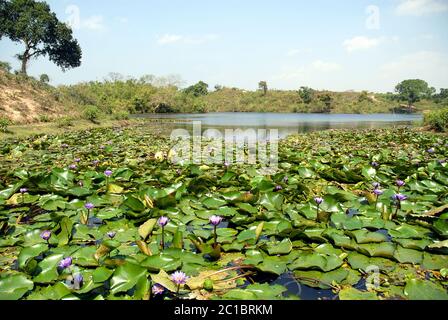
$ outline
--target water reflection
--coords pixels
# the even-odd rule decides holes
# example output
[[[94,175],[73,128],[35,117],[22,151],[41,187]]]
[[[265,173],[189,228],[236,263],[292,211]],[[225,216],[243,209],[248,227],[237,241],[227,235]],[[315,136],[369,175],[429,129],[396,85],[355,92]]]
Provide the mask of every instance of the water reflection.
[[[352,128],[357,129],[380,128],[400,126],[412,126],[422,120],[422,115],[376,114],[363,115],[349,114],[300,114],[254,113],[211,113],[207,114],[155,114],[139,115],[135,117],[155,119],[172,119],[174,122],[168,126],[172,129],[184,129],[191,133],[193,132],[193,121],[201,121],[201,133],[209,129],[215,129],[220,131],[224,137],[226,129],[239,129],[243,130],[252,129],[263,129],[267,130],[272,129],[278,129],[279,137],[283,138],[293,134],[332,129],[339,129]]]

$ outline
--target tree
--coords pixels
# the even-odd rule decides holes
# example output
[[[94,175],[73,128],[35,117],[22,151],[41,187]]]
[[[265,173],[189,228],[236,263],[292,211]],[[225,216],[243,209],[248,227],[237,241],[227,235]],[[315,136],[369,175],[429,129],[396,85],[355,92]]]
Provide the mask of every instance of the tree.
[[[202,81],[199,81],[198,83],[187,88],[183,91],[187,94],[191,94],[196,97],[203,96],[208,94],[208,89],[209,85]]]
[[[408,105],[409,109],[412,109],[414,103],[419,101],[424,98],[430,98],[434,93],[435,89],[429,87],[427,82],[419,79],[411,79],[403,81],[396,86],[395,90],[398,94],[398,99],[401,101],[406,101]]]
[[[27,66],[31,58],[36,58],[40,56],[48,56],[49,60],[53,62],[64,70],[79,67],[81,63],[82,52],[77,40],[73,38],[72,31],[65,23],[59,21],[56,16],[50,9],[49,5],[44,2],[40,2],[33,0],[10,0],[8,1],[0,0],[0,38],[3,36],[7,37],[13,41],[22,43],[25,48],[24,52],[17,55],[22,64],[21,73],[27,74]]]
[[[320,97],[320,101],[322,101],[325,105],[325,107],[324,112],[327,113],[331,112],[333,99],[332,98],[329,94],[325,94]]]
[[[312,89],[307,87],[303,87],[303,85],[299,90],[299,94],[301,98],[305,104],[310,104],[313,100],[315,91]]]
[[[40,82],[44,83],[46,84],[50,82],[50,79],[48,75],[47,74],[43,74],[41,75],[40,76]]]
[[[266,81],[260,81],[258,85],[259,89],[259,90],[263,91],[263,95],[266,95],[268,90],[268,86]]]

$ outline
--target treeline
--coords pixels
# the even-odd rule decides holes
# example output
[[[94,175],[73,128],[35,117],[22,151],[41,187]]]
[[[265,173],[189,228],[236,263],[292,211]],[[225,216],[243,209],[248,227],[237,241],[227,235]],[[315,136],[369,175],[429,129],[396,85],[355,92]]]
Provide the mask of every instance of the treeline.
[[[302,87],[297,90],[270,90],[266,81],[260,81],[258,91],[250,91],[217,85],[212,90],[208,84],[202,81],[185,88],[180,88],[182,81],[177,77],[169,77],[161,78],[150,75],[139,78],[126,78],[117,74],[113,74],[103,81],[83,83],[75,85],[58,87],[58,91],[62,100],[67,100],[82,107],[87,105],[96,107],[107,114],[120,113],[192,113],[223,112],[289,112],[312,113],[378,113],[401,112],[414,112],[437,109],[442,106],[448,105],[448,89],[442,89],[438,94],[422,80],[407,80],[397,85],[396,92],[383,94],[366,92],[342,92],[320,91],[306,87]]]
[[[57,102],[74,110],[83,117],[93,121],[107,114],[116,119],[127,119],[130,114],[145,113],[196,113],[219,112],[286,112],[309,113],[369,113],[414,112],[426,110],[435,110],[448,105],[448,89],[442,89],[438,94],[422,80],[407,80],[397,85],[396,93],[344,92],[319,91],[308,87],[301,87],[297,90],[271,90],[266,81],[260,81],[258,90],[250,91],[216,85],[213,89],[203,81],[182,89],[182,80],[177,76],[159,77],[148,75],[138,78],[125,77],[116,73],[112,73],[102,81],[85,82],[74,85],[53,87],[48,84],[50,78],[46,75],[42,75],[37,79],[21,74],[14,75],[7,64],[0,62],[0,67],[8,72],[8,76],[22,83],[27,82],[34,85],[38,84],[52,95]]]

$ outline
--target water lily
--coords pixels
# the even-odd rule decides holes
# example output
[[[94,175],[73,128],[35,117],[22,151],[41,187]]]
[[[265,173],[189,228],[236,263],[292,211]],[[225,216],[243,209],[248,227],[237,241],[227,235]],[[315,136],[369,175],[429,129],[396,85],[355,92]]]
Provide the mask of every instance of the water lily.
[[[104,173],[106,177],[111,177],[113,173],[111,170],[106,170]]]
[[[91,210],[93,210],[95,207],[96,206],[92,203],[86,203],[84,207],[87,209],[87,215],[86,217],[82,217],[82,221],[80,221],[84,224],[87,224],[90,216]]]
[[[80,290],[83,285],[84,278],[83,278],[82,274],[78,273],[73,278],[73,289],[76,290]]]
[[[48,230],[43,231],[40,235],[40,237],[44,240],[49,244],[49,239],[51,238],[52,234],[52,232]]]
[[[379,167],[379,163],[375,161],[373,161],[372,163],[371,161],[371,166],[377,168],[375,167]]]
[[[177,294],[179,293],[180,287],[180,286],[185,284],[188,278],[186,274],[185,273],[180,271],[176,271],[171,275],[171,279],[177,286]]]
[[[394,216],[396,216],[401,208],[401,202],[406,200],[408,199],[407,196],[399,193],[397,194],[395,194],[392,198],[396,203],[396,210],[394,214]]]
[[[286,184],[289,182],[289,178],[286,176],[283,178],[283,182]]]
[[[115,238],[116,234],[116,232],[112,231],[108,231],[106,235],[111,239]]]
[[[78,158],[74,159],[75,164],[76,163],[78,163],[82,160],[79,158]]]
[[[163,251],[165,247],[164,233],[164,229],[167,224],[168,224],[170,218],[163,216],[159,218],[158,221],[159,226],[162,228],[162,232],[161,247]]]
[[[379,189],[375,189],[373,192],[376,196],[380,196],[380,195],[384,194],[384,191]]]
[[[402,180],[396,180],[396,184],[398,187],[398,191],[400,191],[401,187],[405,186],[406,183]]]
[[[19,190],[21,194],[21,199],[22,205],[25,201],[25,193],[29,192],[28,191],[28,189],[26,188],[22,188]]]
[[[69,268],[72,264],[72,257],[68,257],[63,259],[59,262],[58,266],[63,269]]]
[[[68,144],[64,143],[60,145],[62,146],[60,147],[64,148],[68,148],[70,146]]]
[[[283,190],[283,187],[279,185],[277,185],[274,190],[275,191],[277,192]]]
[[[373,185],[372,186],[376,189],[380,188],[381,184],[379,182],[375,182],[371,184]]]
[[[435,149],[433,148],[431,148],[426,151],[431,154],[435,153]]]
[[[75,164],[71,164],[69,167],[70,170],[76,170],[77,169],[77,165]]]
[[[319,206],[323,203],[323,200],[324,202],[323,198],[319,197],[315,197],[314,200],[318,207]]]
[[[165,289],[164,287],[158,284],[156,284],[152,286],[152,291],[153,295],[160,295],[164,293]]]
[[[210,223],[214,226],[214,246],[216,249],[217,243],[217,227],[223,220],[223,218],[219,216],[214,215],[209,218]]]
[[[93,160],[92,163],[94,166],[98,166],[100,162],[99,160]]]

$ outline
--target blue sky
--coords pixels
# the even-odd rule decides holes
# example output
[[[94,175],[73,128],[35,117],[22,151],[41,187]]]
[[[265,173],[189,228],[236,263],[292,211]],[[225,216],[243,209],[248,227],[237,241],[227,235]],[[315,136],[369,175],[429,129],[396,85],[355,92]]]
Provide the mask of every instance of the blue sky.
[[[265,80],[272,89],[296,89],[302,86],[340,91],[365,89],[378,92],[392,91],[396,83],[407,78],[422,78],[435,88],[448,87],[448,0],[317,0],[313,1],[289,0],[229,0],[223,1],[201,0],[94,0],[48,0],[49,4],[61,20],[70,22],[83,50],[82,66],[64,73],[43,57],[31,62],[29,70],[30,75],[49,74],[53,84],[70,84],[83,81],[102,80],[110,71],[137,77],[146,74],[163,75],[174,74],[181,76],[186,86],[202,79],[212,87],[217,84],[254,90],[260,80]],[[0,42],[0,60],[12,62],[15,69],[19,67],[13,56],[23,48],[3,38]]]

